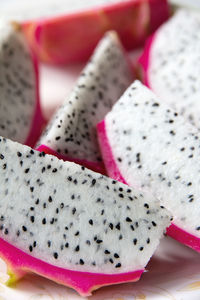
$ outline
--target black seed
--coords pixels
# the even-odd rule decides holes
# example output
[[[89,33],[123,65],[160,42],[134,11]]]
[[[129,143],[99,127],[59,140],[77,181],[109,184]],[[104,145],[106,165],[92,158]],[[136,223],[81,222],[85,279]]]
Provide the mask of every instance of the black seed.
[[[43,204],[43,208],[46,208],[47,206],[46,202],[44,203]]]
[[[4,155],[2,154],[0,154],[0,159],[4,159]]]
[[[8,164],[3,164],[2,168],[5,169],[6,169],[7,165]]]
[[[114,262],[112,258],[109,259],[110,263],[112,263],[113,265]]]
[[[79,235],[79,231],[78,231],[73,235],[78,236]]]
[[[144,207],[149,208],[149,205],[146,203],[145,202]]]
[[[17,152],[17,156],[20,157],[23,155],[19,152]]]
[[[147,242],[148,245],[150,242],[150,238],[148,238],[146,242]]]
[[[56,252],[55,251],[53,255],[56,260],[58,257],[58,253]]]
[[[72,210],[72,214],[74,215],[76,211],[76,210],[75,206]]]
[[[119,258],[119,256],[116,252],[114,255],[115,258]]]
[[[153,221],[152,220],[152,225],[155,227],[158,225]]]
[[[92,186],[94,186],[96,183],[96,179],[93,179],[91,185]]]
[[[46,223],[46,218],[43,218],[42,223],[44,226]]]
[[[130,225],[131,230],[134,231],[135,229],[133,225]]]
[[[79,245],[77,245],[75,249],[75,250],[77,253],[80,249]]]
[[[44,173],[46,168],[44,166],[41,171],[43,173]]]
[[[124,195],[120,193],[120,194],[117,195],[121,198],[124,198]]]
[[[29,168],[25,169],[24,173],[25,172],[26,173],[28,173],[30,169]]]
[[[115,226],[116,228],[116,229],[120,230],[121,226],[120,228],[120,223],[119,223]]]
[[[57,168],[55,168],[52,170],[52,174],[53,173],[57,172]]]
[[[111,223],[110,222],[109,226],[112,231],[113,229],[113,224]]]
[[[132,219],[128,217],[126,218],[126,222],[132,222]]]
[[[80,261],[80,265],[84,265],[84,262],[81,258]]]
[[[30,244],[29,249],[29,251],[32,252],[33,250],[33,248]]]
[[[22,229],[25,233],[27,230],[28,229],[24,226],[22,226]]]
[[[68,248],[69,247],[69,243],[67,243],[69,242],[65,243],[65,248]]]
[[[49,239],[47,243],[48,247],[51,247],[51,241]]]
[[[143,251],[144,247],[140,247],[139,250],[142,251]]]
[[[137,243],[137,239],[136,238],[134,239],[133,240],[134,245],[138,244]]]
[[[72,181],[72,177],[70,176],[69,175],[67,179],[69,180],[67,181]]]
[[[106,250],[103,252],[106,254],[110,254],[110,251]]]
[[[121,162],[122,162],[122,159],[121,158],[117,158],[118,161]]]
[[[34,187],[30,187],[30,191],[33,192],[34,191]]]
[[[61,209],[65,208],[64,207],[64,203],[61,203],[60,206]]]
[[[35,240],[33,243],[33,247],[36,247],[37,244]]]
[[[4,232],[5,236],[6,235],[9,233],[7,227]]]
[[[35,216],[31,216],[30,219],[33,224],[35,219],[34,217]]]
[[[90,226],[91,225],[93,225],[93,220],[91,218],[89,221]]]
[[[121,267],[121,263],[119,263],[115,265],[115,268],[120,268]]]
[[[20,235],[20,231],[18,230],[16,234],[18,237]]]
[[[0,220],[3,221],[4,221],[5,217],[2,215],[1,214]]]
[[[199,225],[196,229],[196,230],[200,230],[200,226]]]
[[[103,241],[104,240],[97,239],[96,242],[97,244],[101,244]]]
[[[56,209],[56,214],[60,213],[59,212],[59,209],[57,207]]]
[[[54,138],[56,139],[54,140],[58,140],[62,137],[58,136]]]
[[[52,200],[52,198],[53,197],[49,196],[48,200],[51,204]]]
[[[36,206],[37,205],[39,204],[39,200],[38,198],[35,202]]]

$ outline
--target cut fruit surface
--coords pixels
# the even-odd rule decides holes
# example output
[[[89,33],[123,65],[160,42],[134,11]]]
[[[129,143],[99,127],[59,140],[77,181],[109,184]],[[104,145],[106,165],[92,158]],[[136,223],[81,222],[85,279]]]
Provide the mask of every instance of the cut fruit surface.
[[[75,288],[81,295],[88,295],[93,290],[105,285],[138,280],[148,261],[154,252],[166,228],[170,223],[170,215],[164,207],[160,206],[160,202],[149,194],[134,190],[123,184],[70,162],[64,162],[53,156],[42,153],[4,138],[0,138],[0,179],[2,183],[2,190],[0,196],[0,256],[8,263],[9,274],[14,274],[13,278],[17,278],[30,271],[44,276],[57,282]]]
[[[38,71],[36,59],[31,54],[26,43],[25,37],[24,37],[18,24],[13,23],[0,19],[0,100],[0,134],[13,140],[32,146],[35,144],[41,132],[41,128],[43,123],[43,119],[41,113],[39,100],[38,81]]]
[[[147,88],[137,81],[128,88],[128,89],[120,99],[114,106],[111,112],[107,114],[105,120],[98,125],[99,139],[100,144],[104,161],[108,174],[113,178],[138,188],[143,188],[152,192],[161,202],[166,207],[171,211],[174,217],[173,226],[168,229],[168,234],[179,241],[198,251],[200,247],[199,198],[199,145],[200,137],[197,129],[185,121],[185,119],[161,101]]]
[[[144,83],[153,90],[157,96],[168,104],[179,113],[185,116],[192,124],[199,128],[200,128],[200,108],[199,104],[200,92],[199,88],[200,84],[200,73],[199,64],[200,60],[199,56],[200,48],[200,33],[199,29],[200,23],[200,13],[196,11],[187,9],[179,9],[176,13],[170,20],[160,27],[147,43],[143,54],[140,60],[140,62],[144,71]]]
[[[38,150],[53,154],[63,159],[76,162],[97,171],[104,173],[104,166],[102,162],[98,145],[96,133],[96,124],[103,119],[107,112],[111,109],[114,104],[133,80],[134,76],[128,60],[116,33],[114,32],[108,32],[98,45],[91,59],[81,74],[70,96],[66,99],[61,107],[50,122],[40,140],[38,144]]]

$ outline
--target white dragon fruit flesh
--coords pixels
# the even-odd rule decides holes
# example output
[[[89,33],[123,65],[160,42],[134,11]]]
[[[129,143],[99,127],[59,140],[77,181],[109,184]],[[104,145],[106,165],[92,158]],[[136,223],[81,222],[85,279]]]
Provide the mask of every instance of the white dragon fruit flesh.
[[[144,70],[144,80],[147,86],[151,88],[159,98],[167,103],[178,112],[188,118],[191,123],[199,128],[200,128],[200,107],[199,103],[200,99],[200,30],[200,12],[194,10],[184,9],[180,9],[170,20],[160,27],[147,43],[145,50],[140,60],[140,62]]]
[[[150,195],[130,188],[126,185],[70,162],[64,162],[56,157],[38,151],[4,138],[0,138],[0,179],[1,183],[0,204],[0,256],[7,262],[10,274],[14,274],[12,279],[21,276],[26,272],[31,271],[76,289],[82,295],[89,295],[91,291],[105,285],[138,280],[144,270],[145,266],[155,250],[166,228],[170,223],[170,215],[157,199]]]
[[[128,185],[149,190],[159,199],[164,206],[172,212],[174,219],[173,223],[169,228],[167,232],[170,236],[200,252],[200,221],[199,217],[200,213],[200,162],[199,158],[200,138],[198,130],[172,109],[160,100],[146,87],[142,85],[139,81],[135,81],[127,90],[121,98],[114,106],[111,112],[107,114],[106,119],[98,124],[99,140],[104,160],[108,173],[112,178],[120,180]]]
[[[4,136],[13,140],[33,146],[36,142],[40,133],[43,121],[40,109],[38,86],[38,73],[36,61],[29,51],[25,38],[21,32],[19,25],[0,19],[0,135]]]
[[[125,53],[115,32],[108,32],[100,42],[93,56],[81,74],[70,96],[65,101],[61,107],[56,113],[54,117],[51,121],[40,140],[38,150],[55,155],[65,160],[74,161],[99,172],[104,172],[104,167],[102,162],[97,140],[96,131],[96,124],[101,121],[114,104],[133,80],[133,71],[130,66]]]

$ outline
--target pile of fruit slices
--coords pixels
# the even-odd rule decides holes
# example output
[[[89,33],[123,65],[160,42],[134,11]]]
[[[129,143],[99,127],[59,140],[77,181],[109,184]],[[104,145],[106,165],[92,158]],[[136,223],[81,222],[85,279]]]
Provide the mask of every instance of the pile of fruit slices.
[[[46,53],[45,46],[38,35],[38,23],[41,32],[46,32],[46,28],[56,28],[57,24],[63,28],[71,23],[71,16],[54,19],[49,18],[42,22],[37,20],[24,24],[0,20],[0,61],[1,69],[0,80],[1,102],[0,135],[0,174],[1,183],[0,204],[0,257],[6,261],[10,277],[9,283],[21,277],[28,272],[34,272],[75,289],[83,296],[90,295],[92,291],[102,286],[138,280],[158,245],[164,232],[191,248],[200,251],[199,161],[200,140],[197,117],[198,105],[194,100],[199,94],[199,83],[198,68],[200,43],[199,38],[200,14],[189,10],[180,10],[158,29],[147,45],[140,60],[144,73],[144,81],[148,88],[136,79],[133,67],[116,31],[109,31],[102,37],[76,83],[70,95],[45,127],[40,107],[37,64],[35,57],[44,58],[40,53]],[[138,10],[142,9],[146,22],[151,20],[152,28],[156,27],[167,18],[167,1],[126,1],[104,7],[119,21],[119,12],[128,7],[135,12],[133,24],[141,25],[141,15],[137,18]],[[78,52],[73,48],[74,59],[68,57],[69,51],[64,51],[56,41],[62,60],[56,60],[52,54],[48,54],[52,62],[57,63],[79,60]],[[83,17],[83,13],[73,15],[76,25],[80,29],[78,21]],[[158,4],[162,13],[156,14],[149,9]],[[31,26],[31,39],[27,39],[23,32]],[[127,32],[122,30],[121,40],[126,37],[131,45],[131,39]],[[139,32],[140,43],[145,40],[147,32]],[[77,51],[85,51],[80,38]],[[55,36],[50,34],[47,45],[51,45]],[[162,94],[167,94],[171,100],[165,100]],[[64,47],[73,45],[69,39]],[[36,38],[40,51],[34,46]],[[90,49],[84,59],[91,54],[92,44]],[[99,40],[99,35],[95,34],[95,41]],[[177,34],[178,30],[176,43],[172,42]],[[111,21],[111,29],[116,28]],[[191,114],[187,115],[187,105]],[[98,6],[94,13],[100,12]],[[30,52],[27,42],[32,46]],[[193,55],[188,55],[193,48]],[[88,26],[88,32],[93,29]]]

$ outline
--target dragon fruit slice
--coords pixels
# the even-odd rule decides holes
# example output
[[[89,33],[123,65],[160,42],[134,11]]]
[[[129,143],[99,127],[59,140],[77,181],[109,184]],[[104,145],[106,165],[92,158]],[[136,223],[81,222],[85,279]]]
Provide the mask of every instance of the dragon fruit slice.
[[[4,20],[0,19],[0,100],[0,134],[13,140],[33,146],[40,134],[41,128],[43,121],[40,109],[38,89],[38,72],[36,60],[32,58],[23,35],[18,25],[14,23],[7,22]]]
[[[104,160],[108,173],[112,178],[120,180],[129,185],[146,189],[150,189],[154,196],[158,197],[164,206],[173,212],[174,221],[167,232],[170,236],[200,252],[200,225],[199,216],[200,212],[199,197],[199,191],[200,178],[198,175],[200,171],[199,162],[199,155],[200,139],[198,130],[189,123],[185,123],[185,119],[162,102],[147,88],[137,80],[124,94],[119,101],[114,106],[112,110],[98,126],[99,136],[99,140]]]
[[[34,272],[76,289],[81,295],[88,295],[93,290],[105,285],[129,281],[135,281],[140,278],[145,266],[155,250],[165,229],[170,223],[170,217],[168,212],[153,196],[131,189],[125,185],[102,175],[70,162],[64,162],[53,156],[47,155],[43,152],[39,152],[28,147],[0,137],[0,178],[1,182],[0,207],[0,255],[8,264],[11,273],[15,274],[15,278],[21,276],[28,271]]]
[[[89,58],[97,43],[106,31],[111,30],[115,30],[119,33],[124,45],[128,50],[142,45],[148,35],[152,32],[162,23],[168,18],[168,6],[166,0],[114,0],[110,1],[104,0],[86,1],[73,1],[65,3],[59,4],[62,9],[56,11],[62,14],[65,12],[65,15],[29,20],[23,24],[24,31],[32,49],[38,56],[42,60],[46,62],[63,64],[80,61],[84,61]]]
[[[199,128],[200,128],[200,108],[199,104],[200,92],[199,88],[200,84],[199,54],[200,50],[200,13],[189,9],[179,9],[175,15],[154,34],[148,42],[145,50],[140,60],[144,70],[146,85],[152,89],[155,93],[158,96],[172,107],[178,112],[188,118],[191,123]]]
[[[133,72],[130,67],[125,53],[115,32],[108,32],[99,44],[91,60],[83,71],[77,83],[70,96],[64,103],[48,126],[44,134],[39,142],[39,146],[38,150],[55,155],[65,160],[74,161],[96,171],[104,172],[104,166],[103,166],[96,136],[96,124],[103,119],[107,112],[111,109],[114,104],[133,80]]]

